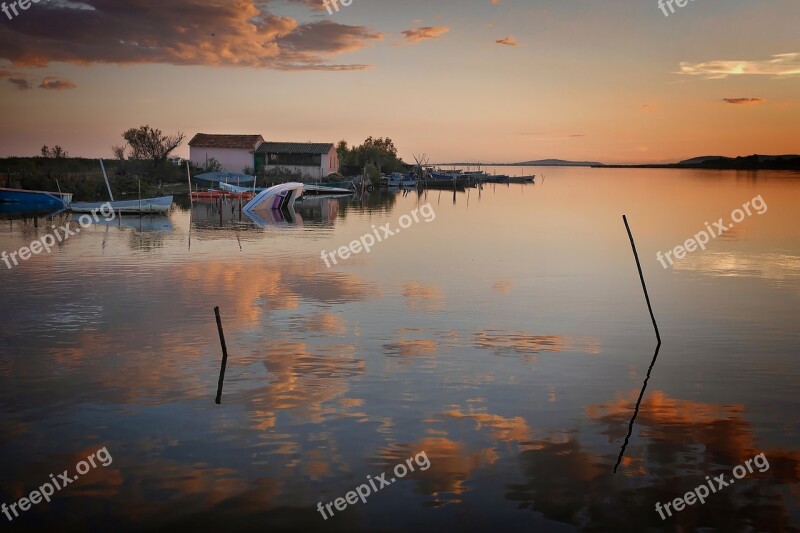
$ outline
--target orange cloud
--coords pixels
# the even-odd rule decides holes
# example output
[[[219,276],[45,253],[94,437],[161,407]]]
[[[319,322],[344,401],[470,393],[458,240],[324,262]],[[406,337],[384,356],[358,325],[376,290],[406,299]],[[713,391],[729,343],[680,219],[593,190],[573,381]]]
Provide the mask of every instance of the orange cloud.
[[[505,38],[497,40],[496,43],[499,44],[509,46],[518,46],[518,43],[515,38],[516,37],[510,36],[505,37]]]
[[[294,18],[272,15],[265,5],[252,0],[240,0],[236,2],[218,2],[214,0],[172,0],[155,11],[148,0],[130,0],[121,3],[115,0],[94,0],[92,10],[70,8],[66,3],[51,3],[38,11],[36,25],[17,24],[0,34],[0,60],[4,59],[19,67],[43,67],[53,62],[63,62],[82,65],[99,64],[152,64],[263,67],[281,70],[356,70],[368,68],[368,65],[330,63],[332,56],[357,50],[384,38],[381,33],[371,31],[363,26],[345,25],[326,20],[301,25]]]
[[[437,287],[430,285],[425,285],[415,281],[404,283],[403,290],[403,295],[406,299],[406,304],[410,309],[428,311],[439,309],[442,307],[444,298],[443,294]]]
[[[504,295],[509,295],[513,286],[512,282],[505,280],[503,281],[498,281],[492,285],[492,289]]]
[[[401,33],[405,36],[406,43],[415,43],[426,40],[437,39],[449,31],[449,28],[445,26],[428,26],[404,31]]]
[[[67,80],[61,80],[55,77],[45,77],[39,86],[39,88],[51,90],[66,90],[76,88],[77,86],[74,82]]]
[[[33,88],[31,82],[23,78],[9,78],[8,81],[18,89],[21,90],[28,90]]]
[[[766,100],[761,98],[723,98],[722,102],[723,101],[730,104],[741,105],[751,105],[760,104],[766,102]]]
[[[530,440],[531,436],[533,432],[523,417],[519,417],[509,418],[488,413],[465,413],[457,409],[453,409],[444,413],[444,416],[457,419],[471,419],[476,423],[478,431],[485,425],[493,430],[492,438],[499,441],[509,441],[522,442]]]

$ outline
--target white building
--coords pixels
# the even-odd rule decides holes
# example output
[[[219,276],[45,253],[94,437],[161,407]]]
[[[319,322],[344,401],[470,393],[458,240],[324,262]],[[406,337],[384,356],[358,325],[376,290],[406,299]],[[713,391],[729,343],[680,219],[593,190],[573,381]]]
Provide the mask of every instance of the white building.
[[[204,167],[212,157],[220,163],[223,171],[238,173],[242,173],[245,168],[254,169],[254,151],[265,141],[261,135],[234,135],[197,133],[189,143],[190,151],[190,160],[195,166]]]
[[[320,179],[339,171],[339,159],[334,143],[304,143],[282,142],[262,142],[254,152],[254,164],[257,171],[263,168],[267,171],[278,168],[288,170],[292,172],[301,172],[305,178]]]

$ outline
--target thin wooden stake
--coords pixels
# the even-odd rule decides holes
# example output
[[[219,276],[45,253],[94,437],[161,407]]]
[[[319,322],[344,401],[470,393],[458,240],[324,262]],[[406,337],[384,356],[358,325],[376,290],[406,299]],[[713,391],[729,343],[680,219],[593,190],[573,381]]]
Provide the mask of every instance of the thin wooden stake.
[[[221,399],[228,354],[221,320],[219,307],[218,306],[214,308],[216,319],[221,345],[223,357],[222,358],[220,373],[219,377],[218,388],[216,399],[216,404],[221,404]]]

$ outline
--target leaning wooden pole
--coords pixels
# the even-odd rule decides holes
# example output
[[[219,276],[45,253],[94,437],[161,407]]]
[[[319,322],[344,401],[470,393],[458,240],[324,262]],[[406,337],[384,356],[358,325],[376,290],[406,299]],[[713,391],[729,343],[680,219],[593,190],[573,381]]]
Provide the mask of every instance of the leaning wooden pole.
[[[187,176],[189,188],[190,206],[194,207],[193,206],[192,187],[191,178],[190,167],[190,163],[187,159]]]
[[[223,357],[222,358],[221,367],[219,376],[218,387],[216,398],[216,404],[220,404],[221,402],[222,391],[226,367],[228,354],[221,320],[219,307],[218,306],[214,308],[216,319]]]
[[[658,343],[660,344],[661,340],[659,331],[653,311],[643,274],[638,254],[636,249],[634,240],[626,215],[623,215],[623,219],[626,229],[631,244],[643,290],[647,305],[654,328]]]
[[[110,201],[113,202],[114,200],[113,196],[107,175],[106,170],[105,170],[102,158],[99,159],[99,160],[101,167],[101,168],[105,182],[109,195]]]

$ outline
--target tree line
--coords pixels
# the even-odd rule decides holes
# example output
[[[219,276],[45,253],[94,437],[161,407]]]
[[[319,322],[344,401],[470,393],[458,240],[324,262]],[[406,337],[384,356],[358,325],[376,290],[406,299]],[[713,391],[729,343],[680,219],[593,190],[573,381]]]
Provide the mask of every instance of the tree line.
[[[397,149],[390,138],[374,138],[370,136],[360,145],[350,148],[346,140],[341,140],[337,145],[337,151],[341,168],[360,171],[374,167],[378,173],[387,173],[403,171],[408,166],[397,155]]]

